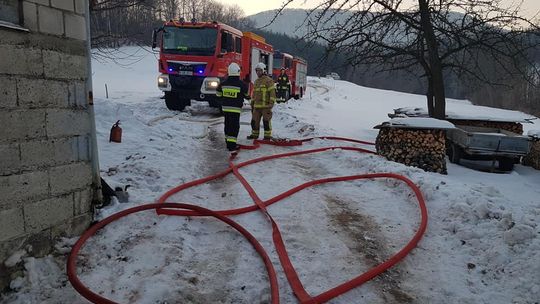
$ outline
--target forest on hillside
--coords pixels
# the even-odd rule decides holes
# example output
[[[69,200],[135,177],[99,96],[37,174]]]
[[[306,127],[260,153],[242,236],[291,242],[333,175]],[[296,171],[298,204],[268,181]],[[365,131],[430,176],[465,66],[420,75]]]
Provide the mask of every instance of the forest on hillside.
[[[131,45],[150,46],[152,30],[162,25],[164,20],[177,19],[224,22],[245,31],[252,31],[264,37],[277,50],[294,54],[308,60],[308,75],[323,76],[330,72],[337,72],[344,79],[363,86],[420,94],[425,94],[427,89],[425,82],[410,70],[395,70],[379,72],[381,66],[353,66],[347,63],[347,58],[342,54],[329,51],[324,45],[316,42],[307,42],[301,39],[256,28],[254,21],[246,17],[242,9],[236,5],[228,5],[212,0],[92,0],[91,23],[92,45],[97,55],[103,49]],[[523,111],[540,117],[540,77],[532,77],[527,81],[518,77],[503,77],[504,82],[499,81],[506,71],[496,68],[493,62],[485,61],[484,66],[493,66],[492,75],[497,76],[498,85],[488,84],[477,80],[448,73],[444,73],[446,97],[468,99],[476,104]],[[540,62],[540,49],[530,49],[531,62]]]

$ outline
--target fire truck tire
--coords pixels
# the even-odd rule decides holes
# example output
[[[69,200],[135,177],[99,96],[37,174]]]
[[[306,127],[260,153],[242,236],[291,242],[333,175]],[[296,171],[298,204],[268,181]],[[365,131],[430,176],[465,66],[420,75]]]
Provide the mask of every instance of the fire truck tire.
[[[178,94],[175,92],[165,92],[165,101],[166,105],[169,110],[180,111],[184,110],[185,106],[189,104],[189,100],[180,99],[178,98]]]

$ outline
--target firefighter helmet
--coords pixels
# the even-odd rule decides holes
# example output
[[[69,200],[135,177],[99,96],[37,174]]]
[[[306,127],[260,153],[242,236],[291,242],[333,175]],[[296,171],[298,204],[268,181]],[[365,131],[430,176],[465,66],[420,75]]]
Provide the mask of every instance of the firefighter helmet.
[[[266,65],[264,63],[260,62],[256,65],[255,70],[259,69],[263,71],[267,70],[266,69]]]
[[[228,67],[228,75],[231,76],[240,76],[240,66],[238,64],[233,62]]]

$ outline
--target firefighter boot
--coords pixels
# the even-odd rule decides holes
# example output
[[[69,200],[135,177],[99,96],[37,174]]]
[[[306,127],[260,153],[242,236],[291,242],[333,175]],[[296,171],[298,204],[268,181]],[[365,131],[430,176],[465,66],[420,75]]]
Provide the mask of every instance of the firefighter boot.
[[[236,151],[240,149],[240,146],[236,144],[233,145],[235,146],[231,145],[227,147],[229,151],[234,152],[232,151]]]

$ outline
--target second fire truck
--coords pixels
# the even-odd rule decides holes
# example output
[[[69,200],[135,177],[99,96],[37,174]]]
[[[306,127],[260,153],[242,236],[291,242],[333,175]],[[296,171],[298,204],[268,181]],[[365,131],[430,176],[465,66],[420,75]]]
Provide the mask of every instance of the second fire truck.
[[[275,81],[280,74],[281,68],[285,68],[285,72],[289,78],[291,84],[289,96],[295,98],[295,99],[302,98],[306,91],[307,83],[307,62],[303,58],[297,57],[287,53],[276,51],[273,56],[274,60],[273,59],[274,64],[273,75]]]

